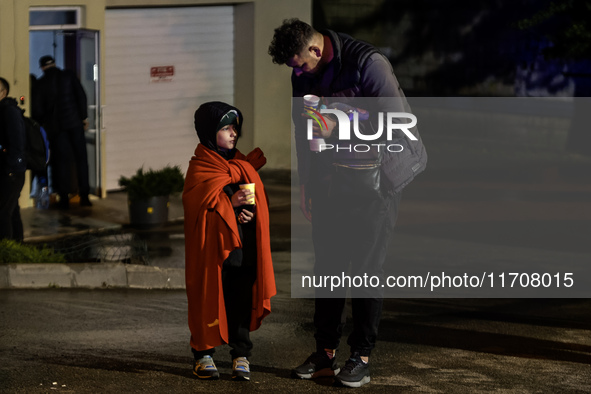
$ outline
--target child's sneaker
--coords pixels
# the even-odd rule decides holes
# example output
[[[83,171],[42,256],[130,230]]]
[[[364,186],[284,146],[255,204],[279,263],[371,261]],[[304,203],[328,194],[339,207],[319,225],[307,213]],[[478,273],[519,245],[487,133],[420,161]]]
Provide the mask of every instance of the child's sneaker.
[[[197,376],[198,378],[203,379],[215,380],[219,378],[219,373],[211,356],[207,355],[200,359],[194,361],[193,374]]]
[[[238,357],[233,360],[233,365],[232,380],[241,381],[250,381],[250,371],[249,362],[246,357]]]
[[[344,386],[349,387],[360,387],[370,382],[369,364],[362,361],[361,357],[355,353],[347,360],[344,366],[336,377],[336,380]]]
[[[310,379],[325,376],[333,376],[339,373],[339,369],[336,363],[336,358],[334,357],[331,359],[326,352],[322,351],[320,352],[316,352],[309,356],[303,364],[292,370],[292,376],[296,378],[305,379]]]

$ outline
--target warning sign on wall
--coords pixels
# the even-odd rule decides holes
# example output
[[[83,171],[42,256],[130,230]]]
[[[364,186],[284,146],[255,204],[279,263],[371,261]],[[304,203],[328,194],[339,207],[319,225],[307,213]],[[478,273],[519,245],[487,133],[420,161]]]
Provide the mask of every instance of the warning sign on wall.
[[[150,83],[165,82],[172,82],[174,75],[174,66],[157,66],[155,67],[151,67],[150,72]]]

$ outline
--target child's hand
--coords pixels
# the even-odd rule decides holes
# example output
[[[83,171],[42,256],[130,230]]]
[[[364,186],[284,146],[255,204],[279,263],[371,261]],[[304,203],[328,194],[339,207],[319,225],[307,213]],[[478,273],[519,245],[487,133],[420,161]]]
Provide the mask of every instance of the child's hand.
[[[242,224],[248,223],[249,222],[253,219],[254,215],[254,212],[249,211],[245,209],[243,209],[241,213],[238,216],[238,222]]]
[[[251,190],[247,189],[240,189],[240,190],[233,194],[231,199],[232,205],[235,209],[236,208],[243,205],[248,205],[248,200],[252,197],[253,193]]]

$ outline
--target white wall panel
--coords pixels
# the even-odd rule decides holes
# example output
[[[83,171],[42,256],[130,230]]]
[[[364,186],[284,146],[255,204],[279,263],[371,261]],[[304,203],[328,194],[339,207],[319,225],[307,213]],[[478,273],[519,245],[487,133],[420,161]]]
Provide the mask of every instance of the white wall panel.
[[[234,89],[234,47],[234,25],[233,6],[207,7],[158,8],[146,9],[107,9],[106,14],[105,43],[106,50],[105,69],[106,106],[105,113],[107,190],[118,189],[118,177],[132,175],[140,167],[157,169],[168,164],[181,166],[184,171],[198,141],[193,126],[193,112],[204,101],[218,100],[233,103]],[[175,73],[171,82],[150,83],[150,67],[174,65]]]

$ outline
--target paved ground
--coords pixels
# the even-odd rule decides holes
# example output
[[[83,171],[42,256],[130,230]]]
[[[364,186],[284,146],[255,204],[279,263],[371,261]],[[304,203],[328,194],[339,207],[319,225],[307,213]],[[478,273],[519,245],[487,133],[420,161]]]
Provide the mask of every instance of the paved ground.
[[[217,382],[198,382],[191,377],[185,293],[181,290],[83,289],[0,290],[0,393],[72,392],[77,393],[171,393],[243,391],[248,392],[331,392],[344,390],[325,380],[315,382],[291,380],[289,370],[306,358],[312,349],[311,299],[291,298],[291,255],[286,246],[286,234],[305,236],[307,229],[299,217],[289,221],[289,187],[279,185],[273,190],[281,195],[273,209],[274,257],[279,294],[273,301],[273,312],[254,335],[253,382],[245,383],[229,382],[230,359],[225,347],[215,354],[224,376]],[[372,357],[372,382],[359,392],[430,392],[453,393],[495,392],[526,393],[591,393],[591,302],[589,298],[476,298],[402,298],[386,300],[378,345]],[[469,171],[453,180],[432,172],[418,179],[406,191],[391,253],[400,265],[432,268],[455,262],[463,267],[483,261],[501,270],[525,262],[553,271],[569,264],[588,262],[591,251],[587,237],[591,230],[591,188],[586,177],[588,167],[582,168],[578,178],[556,176],[562,168],[541,168],[525,181],[521,175],[473,179]],[[120,197],[114,210],[106,207],[115,200],[97,202],[91,211],[74,209],[69,213],[30,211],[29,236],[43,237],[48,232],[58,233],[67,227],[85,232],[97,222],[125,226]],[[40,214],[46,216],[45,226],[36,224]],[[169,264],[179,264],[178,258],[168,258]],[[340,362],[348,355],[343,345]]]
[[[229,381],[231,362],[227,347],[222,348],[214,355],[222,374],[221,380],[214,382],[196,381],[191,375],[191,359],[186,322],[186,301],[184,291],[48,289],[44,290],[0,290],[0,393],[90,393],[299,392],[320,393],[346,390],[332,385],[332,380],[302,381],[290,379],[290,369],[307,357],[312,348],[311,300],[293,299],[282,293],[273,300],[273,312],[253,337],[255,345],[252,361],[253,379],[247,383]],[[380,340],[372,358],[372,382],[358,392],[419,393],[479,393],[496,392],[519,393],[587,393],[591,391],[591,318],[588,312],[591,305],[589,300],[387,300],[381,327]],[[340,362],[344,361],[346,354],[339,354]]]

